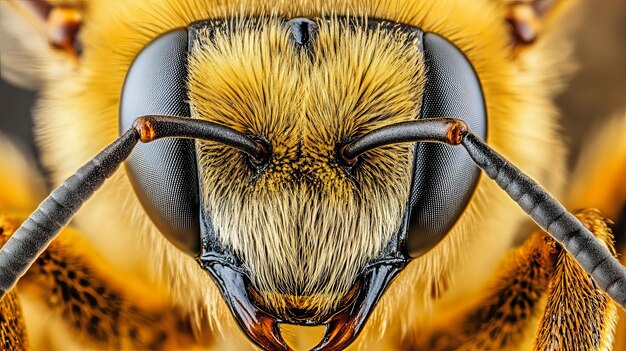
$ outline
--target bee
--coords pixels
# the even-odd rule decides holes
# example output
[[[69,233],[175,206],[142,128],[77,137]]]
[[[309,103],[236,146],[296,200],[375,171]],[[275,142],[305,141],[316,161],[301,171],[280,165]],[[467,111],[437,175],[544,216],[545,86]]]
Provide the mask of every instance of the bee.
[[[1,315],[0,338],[5,349],[47,348],[164,349],[292,349],[339,350],[358,347],[397,350],[611,349],[619,310],[626,306],[626,270],[619,262],[608,220],[591,207],[570,213],[557,200],[568,191],[564,176],[566,151],[553,100],[560,78],[567,73],[567,41],[561,25],[572,1],[400,1],[221,1],[207,0],[76,1],[11,1],[1,4],[9,19],[29,29],[7,36],[23,45],[42,80],[35,118],[42,159],[57,188],[44,200],[26,191],[2,196],[0,268]],[[37,83],[18,60],[7,60],[7,78]],[[24,189],[24,181],[8,175],[2,189]],[[539,227],[527,229],[529,216]]]

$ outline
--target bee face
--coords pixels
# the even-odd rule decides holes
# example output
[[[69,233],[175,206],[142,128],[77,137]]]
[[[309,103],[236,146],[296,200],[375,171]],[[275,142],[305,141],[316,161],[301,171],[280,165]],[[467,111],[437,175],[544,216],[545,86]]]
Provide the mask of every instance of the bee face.
[[[249,135],[266,138],[272,146],[272,157],[263,169],[257,169],[244,155],[222,145],[200,142],[197,147],[203,201],[218,237],[241,258],[264,301],[282,314],[286,306],[296,306],[300,309],[314,308],[321,315],[334,309],[355,282],[357,275],[365,263],[376,256],[398,229],[406,206],[410,184],[411,148],[407,145],[385,148],[372,153],[351,169],[343,168],[337,158],[337,144],[388,123],[414,120],[419,110],[425,81],[422,57],[417,45],[405,45],[408,36],[382,30],[342,29],[338,19],[321,23],[305,47],[294,40],[291,27],[283,21],[270,20],[264,24],[237,23],[238,29],[222,30],[204,29],[190,53],[189,76],[189,96],[192,116],[233,127]]]

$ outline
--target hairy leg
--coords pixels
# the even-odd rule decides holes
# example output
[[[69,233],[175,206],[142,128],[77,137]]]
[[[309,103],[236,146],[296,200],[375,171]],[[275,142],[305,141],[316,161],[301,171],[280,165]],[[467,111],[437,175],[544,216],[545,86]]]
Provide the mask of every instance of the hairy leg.
[[[551,281],[545,310],[538,327],[533,349],[541,350],[610,350],[612,345],[614,331],[617,320],[617,307],[608,296],[600,291],[589,277],[567,253],[561,251]],[[615,255],[612,245],[612,236],[606,221],[597,210],[587,209],[577,212],[577,217],[600,239],[606,243]]]
[[[404,350],[504,350],[521,342],[527,334],[527,325],[539,315],[541,307],[538,302],[547,289],[557,251],[553,245],[547,244],[550,240],[545,234],[537,232],[525,244],[508,257],[488,293],[480,299],[478,305],[465,312],[463,317],[455,316],[446,320],[445,324],[438,327],[432,332],[404,344]]]
[[[70,331],[79,342],[93,347],[112,349],[165,349],[190,347],[198,342],[194,336],[191,321],[175,308],[167,303],[163,293],[157,289],[151,290],[132,281],[127,280],[101,259],[82,241],[80,235],[71,229],[64,229],[59,236],[41,256],[18,285],[19,293],[42,303],[60,317]],[[21,216],[0,216],[1,244],[10,236],[23,220]]]
[[[620,254],[621,263],[626,266],[626,184],[623,180],[623,176],[626,172],[626,139],[623,134],[626,129],[626,111],[621,110],[607,120],[598,130],[590,130],[591,134],[584,143],[582,152],[578,159],[572,178],[569,195],[568,203],[576,207],[588,206],[599,209],[602,214],[613,221],[611,228],[615,238],[616,251]],[[616,339],[613,350],[626,350],[626,311],[618,307],[619,323],[615,334]]]
[[[403,350],[519,350],[536,332],[535,349],[584,350],[604,350],[611,343],[617,307],[606,295],[598,290],[588,276],[567,253],[545,233],[537,231],[519,248],[508,257],[485,295],[471,308],[462,312],[464,316],[447,319],[447,324],[435,327],[434,331],[412,340],[407,340],[403,345]],[[594,210],[584,210],[576,213],[577,217],[583,221],[594,234],[612,247],[611,235],[604,219]],[[537,322],[545,306],[545,310],[538,327]],[[547,306],[544,301],[547,295]]]
[[[22,312],[16,292],[12,290],[0,303],[0,347],[2,350],[13,351],[20,351],[28,349],[28,340],[22,316]]]

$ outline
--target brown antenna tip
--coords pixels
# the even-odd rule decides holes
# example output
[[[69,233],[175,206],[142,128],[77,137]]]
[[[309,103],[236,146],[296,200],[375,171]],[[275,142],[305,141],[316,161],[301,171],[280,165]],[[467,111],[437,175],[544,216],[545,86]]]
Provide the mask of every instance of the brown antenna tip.
[[[446,135],[447,140],[446,143],[452,145],[460,145],[464,137],[469,131],[469,130],[465,122],[461,120],[456,119],[449,122],[451,124]]]
[[[140,141],[143,143],[147,143],[155,140],[156,134],[153,123],[148,118],[144,117],[140,117],[134,121],[132,126],[135,131],[139,134]]]

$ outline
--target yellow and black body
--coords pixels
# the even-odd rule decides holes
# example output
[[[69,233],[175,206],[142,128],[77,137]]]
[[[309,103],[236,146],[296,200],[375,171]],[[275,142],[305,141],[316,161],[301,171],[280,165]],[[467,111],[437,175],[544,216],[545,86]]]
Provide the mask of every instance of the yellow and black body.
[[[26,221],[44,195],[17,175],[35,172],[20,163],[16,152],[1,154],[0,188],[0,199],[2,244],[0,268],[11,272],[14,260],[23,263],[22,279],[1,301],[0,338],[6,349],[44,348],[165,349],[263,349],[514,350],[611,350],[619,312],[626,302],[626,277],[609,227],[612,222],[590,208],[608,203],[617,224],[626,196],[599,196],[608,189],[621,189],[617,180],[588,195],[585,185],[570,186],[565,171],[566,151],[553,100],[570,68],[567,17],[574,1],[534,1],[514,3],[499,0],[243,1],[190,0],[34,1],[30,4],[12,0],[3,5],[2,26],[20,24],[39,37],[31,42],[6,29],[34,65],[28,76],[17,61],[7,61],[10,80],[39,84],[40,97],[35,113],[37,141],[52,184],[62,186]],[[31,266],[18,252],[34,251],[21,238],[54,229],[60,234]],[[624,133],[614,138],[612,162],[622,164]],[[583,208],[571,215],[546,194]],[[591,170],[577,179],[599,183]],[[529,214],[546,232],[529,225]],[[584,232],[585,239],[570,239],[573,232]],[[602,198],[587,206],[584,200]]]

